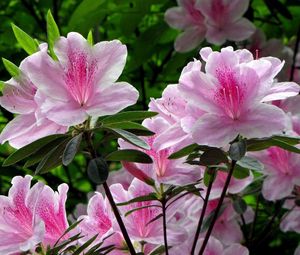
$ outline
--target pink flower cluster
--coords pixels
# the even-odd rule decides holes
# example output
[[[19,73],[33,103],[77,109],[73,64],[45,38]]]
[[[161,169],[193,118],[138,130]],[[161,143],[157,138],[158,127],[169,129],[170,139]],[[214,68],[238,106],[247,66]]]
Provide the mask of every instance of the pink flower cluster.
[[[193,49],[200,45],[204,38],[210,43],[220,45],[226,42],[226,40],[237,41],[241,41],[247,39],[254,33],[255,29],[254,25],[248,20],[242,17],[248,8],[249,4],[249,0],[234,0],[230,1],[222,0],[177,0],[179,6],[170,8],[165,14],[165,21],[173,28],[183,30],[183,32],[177,38],[175,42],[175,50],[181,52],[185,52]]]
[[[0,136],[0,142],[9,141],[11,146],[18,148],[47,135],[66,132],[70,126],[74,126],[82,123],[89,118],[114,114],[128,106],[136,103],[139,94],[135,88],[126,82],[115,82],[121,74],[126,62],[127,52],[126,46],[117,40],[100,42],[92,46],[80,34],[72,32],[66,37],[60,37],[53,48],[58,60],[52,59],[48,54],[46,44],[42,44],[39,51],[23,60],[20,66],[20,74],[5,83],[3,95],[0,99],[0,105],[18,116],[6,126]]]

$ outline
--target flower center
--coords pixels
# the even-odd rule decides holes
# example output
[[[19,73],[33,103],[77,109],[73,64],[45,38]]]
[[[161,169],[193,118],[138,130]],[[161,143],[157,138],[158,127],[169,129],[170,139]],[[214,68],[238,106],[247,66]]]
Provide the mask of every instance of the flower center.
[[[94,76],[97,68],[96,61],[89,61],[86,54],[74,52],[72,49],[68,53],[68,57],[69,61],[68,66],[66,72],[66,83],[69,91],[73,98],[82,106],[87,103],[88,99],[89,99],[93,92],[93,86]]]
[[[220,69],[216,71],[218,82],[219,80],[219,85],[216,91],[215,92],[215,99],[218,104],[223,108],[226,115],[235,120],[239,118],[241,112],[241,108],[244,98],[244,93],[243,89],[239,83],[237,81],[232,70],[228,69]]]

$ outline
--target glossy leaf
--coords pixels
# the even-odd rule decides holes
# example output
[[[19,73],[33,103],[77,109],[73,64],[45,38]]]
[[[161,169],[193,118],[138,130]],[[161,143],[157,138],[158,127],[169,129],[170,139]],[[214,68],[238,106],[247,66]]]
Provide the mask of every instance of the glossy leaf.
[[[50,10],[48,10],[47,15],[47,28],[48,46],[49,50],[52,57],[52,58],[57,59],[57,58],[53,50],[54,45],[57,40],[59,39],[60,35],[59,29],[54,19]]]
[[[108,165],[107,165],[106,161],[102,158],[98,157],[98,158],[91,159],[88,165],[87,172],[88,176],[92,182],[93,182],[97,184],[102,184],[107,180],[109,173]]]
[[[124,122],[140,120],[144,120],[144,119],[156,116],[159,113],[148,111],[126,111],[128,112],[123,112],[115,114],[116,115],[109,116],[105,118],[101,121],[104,124],[108,124],[120,122]]]
[[[2,58],[3,63],[5,68],[9,73],[12,77],[17,77],[19,76],[21,72],[20,70],[15,64],[8,60],[4,58]]]
[[[190,154],[196,149],[199,147],[197,144],[192,144],[190,145],[189,145],[183,148],[178,151],[171,154],[168,158],[171,159],[176,159],[184,157]]]
[[[15,25],[13,24],[12,23],[12,28],[15,36],[18,42],[23,49],[30,55],[38,51],[38,46],[35,41],[34,39],[21,29]]]
[[[148,163],[148,164],[153,162],[151,157],[145,153],[141,151],[137,150],[129,149],[123,149],[125,150],[120,150],[113,152],[106,156],[106,160],[111,161],[124,161],[142,163]]]
[[[79,134],[71,139],[66,146],[64,152],[63,151],[62,163],[66,166],[70,164],[73,160],[77,153],[80,147],[82,139],[82,133]]]

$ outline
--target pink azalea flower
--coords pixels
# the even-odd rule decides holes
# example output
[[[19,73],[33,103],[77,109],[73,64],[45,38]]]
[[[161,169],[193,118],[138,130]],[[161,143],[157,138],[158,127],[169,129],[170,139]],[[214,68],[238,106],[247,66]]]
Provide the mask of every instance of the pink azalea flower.
[[[282,219],[283,219],[280,224],[280,229],[285,232],[289,231],[293,231],[297,233],[300,233],[300,207],[295,202],[300,199],[300,186],[296,186],[294,189],[293,194],[296,197],[293,199],[287,199],[284,204],[283,207],[289,210],[283,217]]]
[[[298,94],[300,88],[297,84],[288,82],[278,83],[274,83],[274,78],[281,68],[283,64],[280,60],[270,57],[253,60],[252,54],[246,50],[233,51],[232,47],[222,48],[221,52],[213,52],[211,48],[203,48],[200,52],[203,60],[206,61],[205,72],[201,72],[201,62],[196,60],[190,63],[184,68],[179,81],[179,89],[186,97],[190,103],[206,113],[194,117],[198,120],[191,128],[194,141],[199,144],[221,147],[226,146],[240,134],[247,138],[258,138],[267,137],[280,133],[285,130],[287,123],[287,118],[283,111],[274,105],[266,104],[265,102],[282,99]]]
[[[249,0],[234,0],[230,1],[222,0],[202,0],[196,2],[196,7],[205,17],[207,29],[207,32],[205,36],[208,42],[219,45],[223,44],[226,40],[237,41],[241,41],[246,39],[253,34],[255,30],[255,26],[247,19],[242,17],[248,8],[249,4]]]
[[[2,90],[3,95],[0,99],[0,105],[10,112],[18,114],[16,118],[9,122],[3,130],[0,136],[0,142],[3,143],[8,141],[11,146],[15,148],[20,148],[38,139],[52,134],[63,133],[67,132],[67,127],[59,125],[50,120],[44,115],[39,113],[39,106],[35,98],[37,92],[37,88],[25,74],[24,63],[32,57],[28,56],[20,65],[21,74],[17,78],[13,78],[6,82],[3,91]]]
[[[199,167],[192,166],[186,163],[185,162],[185,158],[173,160],[167,158],[174,152],[180,150],[180,143],[169,147],[164,143],[163,149],[160,143],[165,141],[161,138],[160,134],[169,128],[170,125],[162,118],[156,117],[156,118],[145,120],[142,124],[155,133],[155,135],[143,138],[150,146],[150,150],[143,150],[153,159],[153,163],[149,164],[135,163],[124,162],[123,165],[127,170],[137,178],[147,183],[149,183],[152,179],[160,183],[165,183],[177,185],[190,183],[199,180],[201,173]],[[130,148],[139,149],[122,140],[119,140],[120,149]]]
[[[252,183],[254,178],[252,172],[249,173],[251,174],[247,177],[242,179],[239,179],[232,177],[228,188],[227,192],[231,194],[236,194],[244,190],[248,185]],[[216,178],[213,183],[213,184],[209,198],[211,199],[215,199],[220,197],[227,177],[228,175],[227,173],[222,171],[218,171]]]
[[[40,195],[36,204],[35,213],[44,223],[46,228],[45,235],[43,241],[43,245],[54,245],[56,242],[63,234],[69,226],[66,215],[65,205],[67,197],[68,188],[68,184],[62,184],[58,186],[58,192],[54,192],[49,186],[44,186],[44,188]],[[66,234],[62,240],[63,240],[69,237]]]
[[[127,53],[126,46],[117,40],[101,42],[91,46],[80,34],[72,32],[68,34],[67,38],[62,37],[56,42],[54,50],[59,61],[55,61],[48,55],[46,49],[34,54],[26,61],[25,66],[26,72],[30,78],[38,88],[44,98],[44,102],[41,106],[41,111],[46,114],[49,119],[61,125],[70,126],[76,125],[85,121],[89,116],[94,117],[115,114],[126,107],[135,103],[138,97],[138,91],[132,86],[125,82],[115,82],[121,74],[125,64]]]
[[[30,186],[32,177],[28,175],[24,177],[17,176],[12,179],[12,187],[10,188],[8,196],[0,196],[0,254],[6,255],[20,253],[33,249],[38,243],[42,242],[45,230],[43,221],[40,220],[35,214],[35,209],[38,198],[42,191],[43,187],[43,183],[37,183],[31,189]]]
[[[165,20],[171,28],[179,29],[185,31],[179,35],[176,39],[174,46],[176,51],[180,52],[184,52],[189,51],[197,47],[203,40],[205,36],[206,31],[206,27],[204,21],[204,17],[200,11],[195,5],[197,0],[177,0],[179,7],[173,7],[167,10],[165,14]]]
[[[120,248],[124,246],[123,239],[119,232],[116,232],[114,228],[114,220],[113,222],[114,217],[111,210],[110,206],[107,200],[103,198],[101,193],[96,192],[96,194],[89,200],[87,210],[87,215],[83,215],[78,218],[78,220],[82,220],[78,226],[78,228],[84,237],[79,241],[83,243],[91,238],[96,235],[98,235],[96,241],[95,239],[95,244],[100,242],[106,239],[103,246],[114,245]],[[118,253],[111,253],[114,254],[120,254]],[[117,250],[114,252],[118,252]]]
[[[222,243],[229,245],[229,244],[234,243],[239,243],[243,240],[243,236],[239,223],[239,217],[240,217],[234,210],[231,202],[228,198],[228,200],[225,200],[223,204],[226,206],[224,210],[220,216],[218,218],[216,222],[213,230],[212,235],[222,241]],[[218,199],[214,199],[216,200],[211,200],[208,204],[205,214],[207,216],[216,208],[218,203]],[[230,235],[227,234],[230,233]]]
[[[208,242],[204,252],[203,255],[249,255],[249,252],[247,248],[237,243],[232,243],[228,245],[230,246],[224,246],[219,240],[212,236],[211,235]],[[202,237],[197,245],[196,255],[198,253],[197,250],[199,251],[202,244],[204,240]]]
[[[150,206],[136,211],[127,216],[123,216],[123,219],[126,226],[128,232],[132,240],[137,241],[145,241],[151,244],[159,244],[163,243],[163,235],[162,220],[161,218],[150,223],[149,222],[156,217],[161,213],[160,203],[157,201],[145,201],[141,202],[133,203],[125,206],[119,206],[119,209],[122,214],[123,215],[127,212],[133,209],[145,206]],[[153,189],[148,185],[142,182],[135,178],[132,182],[127,192],[120,184],[114,184],[110,186],[111,191],[116,202],[117,203],[125,202],[130,200],[139,196],[143,196],[153,192]],[[168,231],[168,240],[171,245],[179,244],[180,242],[184,241],[186,237],[186,233],[183,229],[179,229],[175,226],[169,222],[174,215],[175,214],[174,210],[167,211]]]
[[[266,150],[258,152],[252,153],[260,162],[264,164],[264,169],[263,173],[266,177],[263,183],[262,192],[265,199],[270,200],[276,200],[281,199],[290,195],[293,190],[295,185],[300,185],[300,155],[295,153],[290,152],[282,149],[278,147],[271,147]]]

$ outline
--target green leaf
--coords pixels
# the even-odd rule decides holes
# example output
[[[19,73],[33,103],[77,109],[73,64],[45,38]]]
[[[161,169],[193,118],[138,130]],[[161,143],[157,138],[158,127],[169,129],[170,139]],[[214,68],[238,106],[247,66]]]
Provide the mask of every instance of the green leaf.
[[[158,200],[155,193],[150,193],[147,195],[136,197],[128,201],[116,204],[119,206],[124,206],[132,203],[148,201],[153,201]]]
[[[125,150],[120,150],[113,152],[106,156],[106,160],[109,161],[124,161],[142,163],[151,163],[153,162],[150,156],[143,152],[138,150],[128,149],[123,149]]]
[[[62,161],[63,165],[67,166],[68,165],[72,162],[78,151],[79,150],[82,139],[82,133],[79,134],[71,139],[66,146],[64,152],[63,151]]]
[[[249,169],[239,166],[241,165],[236,164],[234,168],[233,175],[236,179],[242,179],[247,178],[250,174],[250,173]]]
[[[98,234],[94,236],[87,241],[83,244],[75,251],[74,250],[74,254],[73,252],[72,255],[78,255],[82,254],[83,251],[93,243],[96,239],[98,235]]]
[[[203,182],[204,183],[206,187],[208,187],[210,182],[212,181],[212,183],[215,179],[217,175],[217,169],[211,168],[206,168],[204,173]]]
[[[220,149],[216,148],[211,148],[207,150],[200,156],[200,164],[203,165],[207,166],[212,165],[217,165],[220,163],[227,163],[228,161],[226,154]]]
[[[166,250],[164,245],[162,245],[156,248],[152,251],[151,251],[150,255],[161,255],[165,253],[165,249]],[[172,246],[168,247],[171,248],[171,247]]]
[[[123,112],[115,114],[116,115],[109,116],[105,118],[101,121],[104,124],[108,124],[120,122],[124,122],[140,120],[144,120],[144,119],[156,116],[158,114],[157,112],[145,111],[126,111],[128,112]]]
[[[13,24],[12,23],[12,28],[15,36],[18,42],[23,49],[30,55],[38,51],[38,46],[35,41],[34,39],[21,29],[15,25]]]
[[[2,58],[3,63],[5,68],[9,73],[12,77],[17,77],[19,76],[21,72],[19,68],[15,64],[8,60],[4,58]]]
[[[93,34],[92,30],[90,30],[87,37],[87,40],[90,45],[93,46],[94,43]]]
[[[197,144],[192,144],[190,145],[189,145],[183,148],[178,151],[171,154],[168,158],[171,159],[176,159],[184,157],[190,154],[196,149],[199,147]]]
[[[292,152],[300,154],[298,153],[300,153],[300,149],[299,149],[296,147],[280,140],[276,138],[272,138],[272,144],[286,150]]]
[[[144,206],[138,207],[128,211],[125,213],[125,217],[129,216],[131,214],[136,211],[152,207],[157,207],[161,208],[161,206],[157,205],[148,205]]]
[[[69,141],[69,139],[67,139],[63,141],[55,147],[48,153],[46,155],[39,163],[36,169],[35,174],[43,174],[48,172],[58,166],[62,164],[62,156],[66,146]]]
[[[48,42],[50,54],[52,57],[52,58],[56,60],[57,58],[53,50],[54,45],[57,40],[59,39],[60,35],[59,29],[52,15],[50,10],[48,10],[47,15],[47,32]]]
[[[257,160],[248,156],[244,156],[242,159],[237,162],[237,166],[238,165],[244,168],[257,171],[262,171],[264,167],[264,165]]]
[[[134,145],[146,150],[150,149],[149,145],[143,140],[137,136],[127,131],[119,129],[117,129],[111,128],[113,129],[108,128],[108,130],[119,136],[121,138]]]
[[[97,184],[102,184],[107,180],[109,173],[108,165],[104,159],[100,157],[90,160],[88,165],[87,172],[88,176],[92,182],[93,182]]]
[[[240,141],[232,143],[229,149],[229,155],[231,159],[237,161],[241,159],[245,156],[247,147],[246,140],[240,140]]]
[[[39,150],[28,157],[26,163],[25,161],[24,167],[27,168],[32,166],[38,163],[55,147],[61,142],[67,138],[65,137],[61,137],[49,143],[48,143],[39,149]]]
[[[241,197],[236,197],[238,198],[234,199],[233,203],[233,207],[235,211],[239,214],[244,214],[247,208],[247,204],[246,203]]]
[[[125,122],[119,122],[107,124],[103,125],[102,128],[115,128],[119,129],[128,130],[132,133],[137,134],[141,136],[151,136],[155,134],[156,133],[154,133],[145,127],[138,123],[127,121],[123,121]]]
[[[56,135],[52,135],[45,137],[44,137],[32,143],[21,148],[12,154],[4,161],[3,166],[7,166],[12,165],[22,160],[36,152],[41,148],[47,144],[57,139],[64,137],[68,137],[67,135],[63,134],[54,134]]]

